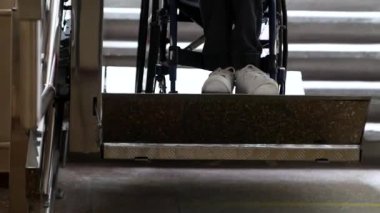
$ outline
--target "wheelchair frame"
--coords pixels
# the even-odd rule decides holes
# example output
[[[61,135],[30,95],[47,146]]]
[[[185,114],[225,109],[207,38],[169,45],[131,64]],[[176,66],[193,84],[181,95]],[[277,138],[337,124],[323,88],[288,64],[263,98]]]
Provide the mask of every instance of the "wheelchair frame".
[[[141,7],[138,48],[136,71],[136,93],[154,93],[157,81],[160,88],[160,93],[166,93],[166,84],[165,75],[169,75],[170,82],[170,93],[176,93],[177,66],[182,65],[197,68],[204,68],[203,63],[202,54],[193,50],[200,46],[204,41],[204,35],[197,39],[184,49],[178,48],[178,22],[185,21],[185,22],[194,21],[191,17],[187,16],[180,10],[179,14],[176,13],[180,7],[181,2],[177,0],[165,0],[162,2],[159,0],[152,0],[152,13],[150,25],[148,22],[149,16],[150,0],[142,0]],[[287,65],[288,50],[287,33],[287,12],[285,0],[266,0],[264,10],[265,10],[263,18],[269,21],[269,40],[261,40],[263,47],[269,49],[269,55],[262,59],[260,68],[269,74],[271,78],[277,81],[280,87],[280,94],[285,94],[286,69]],[[150,27],[148,59],[146,64],[146,55],[148,32],[148,25]],[[145,69],[145,65],[147,68],[145,90],[143,89]],[[167,55],[167,44],[170,44]],[[167,33],[169,23],[169,35]],[[163,5],[160,9],[160,4]]]

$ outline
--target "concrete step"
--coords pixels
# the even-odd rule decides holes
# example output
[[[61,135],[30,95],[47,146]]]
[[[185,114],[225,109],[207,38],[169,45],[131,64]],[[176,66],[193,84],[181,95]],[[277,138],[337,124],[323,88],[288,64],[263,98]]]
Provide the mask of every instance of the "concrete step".
[[[380,5],[378,0],[335,0],[317,0],[319,1],[313,0],[287,0],[288,8],[290,10],[305,10],[328,11],[380,11]],[[105,7],[140,7],[141,1],[139,0],[104,0]]]
[[[380,66],[380,45],[375,44],[369,45],[325,44],[293,44],[289,46],[289,64],[288,66],[289,70],[301,70],[305,80],[315,80],[360,81],[380,81],[380,74],[379,70]]]
[[[345,12],[295,11],[289,11],[289,42],[292,43],[374,43],[380,43],[380,12]],[[106,40],[138,40],[138,23],[140,10],[137,8],[104,8],[104,35]],[[181,23],[179,26],[179,40],[186,41],[191,41],[200,36],[203,31],[200,27],[192,23]]]
[[[380,45],[359,45],[315,44],[291,44],[289,47],[289,70],[301,70],[303,75],[303,80],[325,80],[348,81],[380,81]],[[103,51],[104,60],[103,62],[105,66],[135,66],[136,62],[137,42],[127,42],[105,41]]]
[[[289,10],[301,10],[322,11],[380,11],[380,5],[378,0],[287,0],[287,5]]]
[[[104,8],[104,24],[103,28],[104,32],[104,40],[118,40],[133,41],[137,41],[138,37],[139,19],[140,9],[136,8]],[[179,29],[179,40],[186,40],[190,41],[193,40],[202,34],[203,32],[202,28],[195,24],[191,23],[182,23],[178,25]]]
[[[380,43],[380,12],[349,12],[327,11],[323,12],[319,11],[289,11],[288,15],[289,19],[288,31],[289,33],[289,43]]]

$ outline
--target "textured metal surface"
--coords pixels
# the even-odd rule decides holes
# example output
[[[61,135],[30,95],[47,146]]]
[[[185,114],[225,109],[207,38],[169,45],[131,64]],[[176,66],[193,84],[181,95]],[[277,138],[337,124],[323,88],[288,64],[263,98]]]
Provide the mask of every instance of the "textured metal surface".
[[[380,88],[379,86],[371,88],[366,87],[360,88],[338,88],[340,87],[332,88],[325,88],[322,86],[318,88],[313,88],[309,87],[308,82],[304,82],[304,86],[306,95],[317,96],[338,96],[336,95],[345,96],[372,96],[371,102],[369,106],[367,121],[369,122],[380,123]],[[331,82],[331,86],[332,85],[336,86],[337,82]],[[342,85],[345,85],[345,82],[338,82]],[[319,82],[321,86],[324,82]],[[347,86],[347,81],[346,84]]]
[[[104,94],[103,99],[103,137],[105,142],[126,142],[183,143],[252,144],[360,144],[368,109],[369,99],[365,98],[335,97],[275,96],[223,95],[152,95]]]
[[[30,200],[28,201],[33,201],[33,202],[40,199],[41,197],[41,170],[36,168],[32,168],[30,169],[26,169],[26,176],[27,180],[26,185],[26,197]]]
[[[360,147],[357,145],[336,145],[332,146],[328,145],[250,145],[243,144],[229,145],[224,144],[214,145],[202,145],[196,144],[192,145],[176,144],[129,144],[125,143],[119,144],[104,144],[104,150],[103,155],[105,159],[126,159],[147,158],[153,160],[267,160],[290,161],[315,161],[319,160],[338,161],[360,161]]]

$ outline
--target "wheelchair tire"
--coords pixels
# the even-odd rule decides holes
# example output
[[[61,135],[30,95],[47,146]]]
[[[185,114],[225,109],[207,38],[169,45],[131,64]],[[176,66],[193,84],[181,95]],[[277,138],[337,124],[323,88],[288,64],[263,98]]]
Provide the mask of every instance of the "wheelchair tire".
[[[149,49],[147,67],[147,75],[145,92],[148,93],[154,93],[155,91],[156,66],[158,61],[159,48],[160,42],[160,34],[159,13],[159,0],[153,0],[152,3],[152,16],[150,26],[149,45]]]
[[[282,64],[284,68],[287,68],[288,62],[288,20],[287,11],[286,0],[282,0],[281,3],[281,14],[283,19],[282,22],[283,28],[282,32],[283,40],[283,62]]]
[[[137,61],[136,62],[136,79],[135,84],[136,82],[135,91],[137,93],[142,93],[143,91],[143,79],[145,72],[145,67],[146,49],[147,45],[148,29],[149,6],[149,1],[151,0],[141,0],[141,9],[139,26],[138,41]]]
[[[277,46],[278,50],[277,55],[277,80],[280,86],[280,94],[284,95],[286,90],[285,86],[286,82],[287,62],[288,58],[288,45],[287,24],[287,16],[286,1],[284,0],[277,0],[276,5],[277,9],[276,10],[278,14],[277,16],[278,18],[278,22],[277,20],[278,26],[277,25],[278,33],[278,44]]]

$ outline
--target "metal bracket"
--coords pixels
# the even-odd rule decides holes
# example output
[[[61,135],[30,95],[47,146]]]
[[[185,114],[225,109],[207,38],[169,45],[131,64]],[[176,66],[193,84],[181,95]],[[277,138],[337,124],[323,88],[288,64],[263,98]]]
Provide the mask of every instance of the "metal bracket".
[[[103,140],[102,138],[103,136],[102,129],[103,129],[101,117],[101,112],[100,114],[98,104],[98,100],[95,96],[93,99],[93,114],[96,118],[97,122],[98,134],[98,138],[97,145],[100,147]]]

